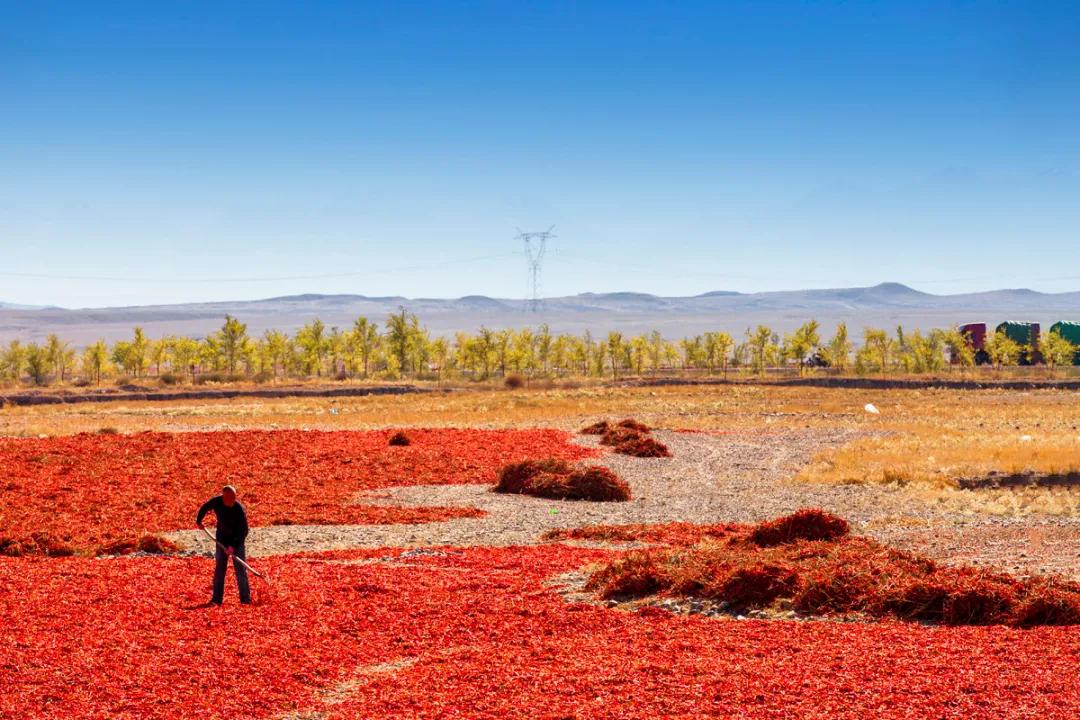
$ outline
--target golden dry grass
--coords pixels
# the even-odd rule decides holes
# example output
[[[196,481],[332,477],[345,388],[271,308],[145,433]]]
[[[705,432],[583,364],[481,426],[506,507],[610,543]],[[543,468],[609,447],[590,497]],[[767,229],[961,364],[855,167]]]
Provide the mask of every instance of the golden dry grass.
[[[1080,488],[1030,488],[970,491],[958,489],[957,479],[983,477],[993,472],[1063,473],[1080,470],[1080,406],[1077,394],[1065,391],[932,391],[905,398],[892,407],[883,404],[880,428],[889,434],[858,439],[842,447],[819,454],[797,477],[801,481],[843,484],[880,483],[907,486],[928,501],[954,509],[1003,514],[1043,513],[1080,516]]]

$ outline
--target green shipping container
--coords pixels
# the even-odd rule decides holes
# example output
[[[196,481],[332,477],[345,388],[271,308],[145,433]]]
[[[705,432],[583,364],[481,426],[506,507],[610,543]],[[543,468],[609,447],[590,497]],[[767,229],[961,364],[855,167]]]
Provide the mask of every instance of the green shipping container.
[[[1080,323],[1061,321],[1053,324],[1050,328],[1050,333],[1057,333],[1066,340],[1075,345],[1080,345]]]
[[[1037,341],[1039,332],[1037,323],[1005,321],[999,324],[994,331],[997,333],[1004,333],[1008,338],[1021,345],[1031,345]]]
[[[1053,324],[1050,328],[1050,333],[1057,333],[1063,338],[1074,345],[1078,348],[1073,360],[1073,365],[1080,365],[1080,323],[1064,321],[1060,321]]]
[[[1040,332],[1040,324],[1031,322],[1019,322],[1008,321],[998,324],[995,333],[1003,333],[1015,342],[1025,348],[1019,359],[1019,365],[1033,365],[1040,364],[1042,360],[1038,347]]]

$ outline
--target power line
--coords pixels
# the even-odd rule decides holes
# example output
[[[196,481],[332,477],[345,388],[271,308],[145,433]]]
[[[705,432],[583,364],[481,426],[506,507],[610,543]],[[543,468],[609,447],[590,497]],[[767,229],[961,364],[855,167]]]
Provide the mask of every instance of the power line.
[[[815,288],[798,287],[797,283],[806,281],[792,276],[736,274],[710,271],[696,271],[678,270],[676,274],[672,274],[659,272],[657,266],[627,262],[615,259],[594,257],[564,252],[560,250],[552,256],[555,261],[561,258],[611,267],[648,272],[654,277],[684,278],[689,277],[707,277],[721,279],[772,282],[781,281],[793,283],[792,290]],[[1080,275],[1068,275],[1033,277],[1016,281],[1015,274],[993,274],[995,275],[966,276],[932,279],[899,277],[891,280],[910,285],[937,284],[967,282],[985,282],[1036,283],[1080,280]],[[836,281],[838,287],[857,287],[866,280],[845,279]],[[752,292],[770,292],[757,290]]]
[[[115,282],[147,282],[180,284],[195,283],[271,282],[369,276],[390,273],[437,269],[450,266],[511,257],[522,254],[517,252],[504,253],[424,264],[391,268],[374,268],[369,270],[305,275],[249,277],[193,278],[179,278],[175,276],[164,278],[155,278],[132,276],[121,277],[113,276],[72,275],[0,271],[0,276],[39,279]]]
[[[559,251],[555,254],[554,258],[564,258],[576,261],[591,263],[608,267],[615,267],[633,270],[646,271],[654,276],[659,276],[675,278],[684,278],[688,276],[744,280],[775,281],[777,276],[734,274],[711,271],[687,271],[677,268],[674,273],[664,273],[655,265],[631,263],[612,258],[599,258]]]

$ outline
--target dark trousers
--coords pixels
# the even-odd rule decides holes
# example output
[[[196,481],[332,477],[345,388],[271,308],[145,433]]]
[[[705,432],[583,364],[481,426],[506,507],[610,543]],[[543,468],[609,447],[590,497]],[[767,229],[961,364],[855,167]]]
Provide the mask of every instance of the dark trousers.
[[[245,548],[243,543],[234,547],[233,565],[241,603],[247,603],[251,602],[249,581],[246,569],[239,561],[246,560]],[[221,547],[217,547],[215,555],[215,569],[213,581],[213,589],[212,602],[219,604],[223,601],[225,578],[229,558]]]

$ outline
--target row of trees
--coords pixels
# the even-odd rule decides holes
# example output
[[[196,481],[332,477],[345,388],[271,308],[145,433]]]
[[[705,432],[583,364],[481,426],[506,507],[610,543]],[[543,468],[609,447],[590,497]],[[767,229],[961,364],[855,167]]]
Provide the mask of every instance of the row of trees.
[[[764,324],[747,330],[739,341],[727,332],[710,332],[673,342],[654,332],[632,336],[612,331],[606,336],[555,334],[545,325],[519,330],[481,328],[476,334],[458,333],[451,339],[431,336],[415,315],[403,310],[388,317],[382,327],[362,316],[346,331],[314,319],[291,336],[273,329],[253,338],[244,323],[228,315],[220,330],[202,339],[174,335],[152,339],[136,326],[132,338],[109,345],[102,339],[78,351],[69,343],[52,334],[42,344],[13,341],[0,351],[0,380],[95,384],[110,376],[134,377],[157,376],[168,382],[251,378],[262,381],[285,377],[426,378],[462,377],[480,380],[516,373],[530,377],[595,376],[613,377],[689,369],[725,374],[732,368],[747,368],[758,373],[777,367],[830,367],[840,372],[875,373],[930,373],[943,370],[951,363],[965,368],[975,364],[975,353],[968,339],[955,329],[890,333],[878,328],[865,328],[860,346],[852,340],[843,322],[828,340],[822,339],[818,322],[811,320],[783,338]],[[987,339],[986,350],[995,365],[1013,365],[1029,350],[1000,333]],[[1038,349],[1049,365],[1070,364],[1078,348],[1052,332],[1041,338]]]

